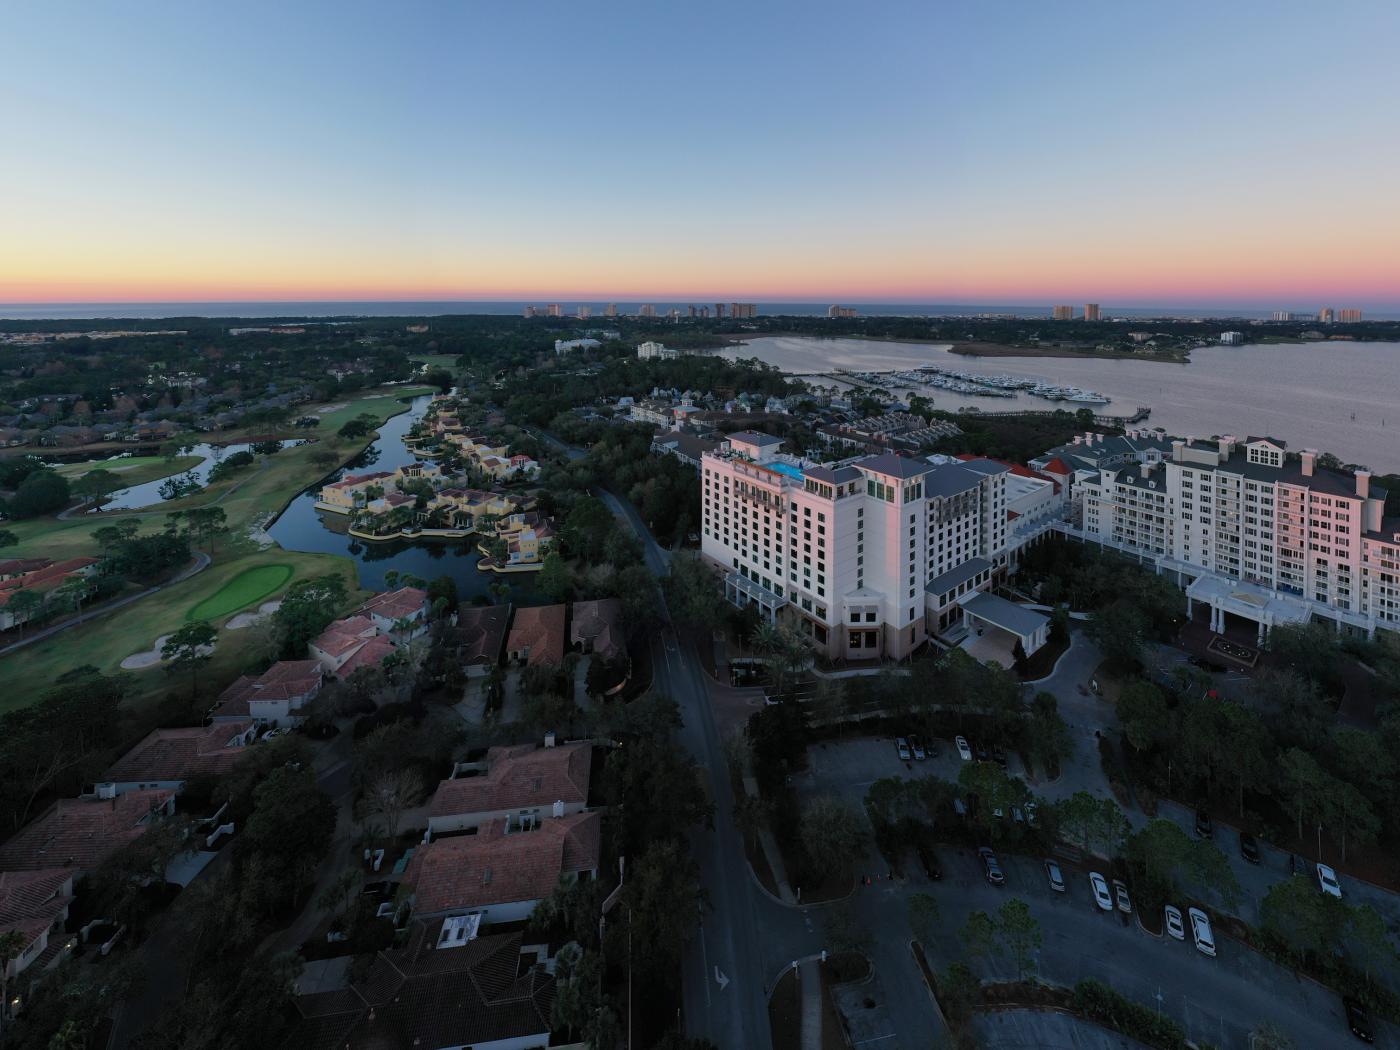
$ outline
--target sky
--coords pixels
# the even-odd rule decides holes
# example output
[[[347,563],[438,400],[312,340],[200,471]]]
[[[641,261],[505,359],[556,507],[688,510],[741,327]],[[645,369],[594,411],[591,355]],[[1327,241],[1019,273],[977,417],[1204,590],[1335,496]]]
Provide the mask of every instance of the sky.
[[[447,0],[385,3],[48,0],[0,6],[0,302],[298,299],[718,299],[933,303],[1073,303],[1396,308],[1400,299],[1400,112],[1400,5],[1389,0],[1127,3],[921,0],[663,3],[626,0]]]

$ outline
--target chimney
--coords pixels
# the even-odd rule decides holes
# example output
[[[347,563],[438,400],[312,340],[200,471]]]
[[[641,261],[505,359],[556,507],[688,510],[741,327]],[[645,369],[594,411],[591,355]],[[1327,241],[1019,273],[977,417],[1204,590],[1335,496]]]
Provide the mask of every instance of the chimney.
[[[1222,435],[1219,439],[1219,445],[1222,455],[1227,458],[1233,453],[1237,439],[1231,435]]]
[[[1314,450],[1305,449],[1300,451],[1301,471],[1304,477],[1312,477],[1314,473],[1315,460],[1316,454]]]
[[[1082,445],[1083,441],[1083,435],[1075,435],[1073,438],[1073,444],[1078,445]]]
[[[1363,500],[1369,498],[1369,483],[1371,476],[1371,472],[1364,470],[1358,470],[1355,475],[1356,489],[1356,495]]]
[[[1182,455],[1184,446],[1184,442],[1178,439],[1171,441],[1172,453],[1172,460],[1178,463],[1182,461]]]

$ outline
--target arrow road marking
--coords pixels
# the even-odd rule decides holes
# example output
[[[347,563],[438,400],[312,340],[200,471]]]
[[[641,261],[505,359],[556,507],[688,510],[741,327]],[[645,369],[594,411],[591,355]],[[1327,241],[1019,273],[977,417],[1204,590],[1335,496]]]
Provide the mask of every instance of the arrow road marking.
[[[726,989],[730,979],[722,973],[717,965],[715,965],[714,970],[715,979],[722,991]]]

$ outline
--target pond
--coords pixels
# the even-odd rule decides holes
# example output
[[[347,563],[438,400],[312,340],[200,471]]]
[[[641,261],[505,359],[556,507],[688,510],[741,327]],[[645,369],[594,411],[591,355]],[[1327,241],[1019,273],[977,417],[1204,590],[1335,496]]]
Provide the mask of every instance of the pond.
[[[503,580],[509,585],[513,604],[538,604],[545,599],[535,597],[532,574],[501,575],[476,570],[481,557],[474,541],[421,539],[366,543],[348,535],[349,517],[315,510],[315,502],[322,485],[348,474],[372,470],[390,470],[412,463],[416,459],[402,441],[413,423],[424,416],[431,398],[424,396],[412,400],[409,410],[390,419],[379,429],[380,437],[351,464],[296,496],[266,532],[284,549],[345,556],[357,561],[360,586],[373,590],[386,590],[385,574],[391,570],[411,574],[428,581],[444,574],[454,579],[462,602],[470,602],[474,596],[488,596],[491,583]]]
[[[252,446],[247,443],[216,445],[201,443],[181,450],[180,455],[201,456],[201,462],[187,471],[174,476],[181,479],[190,478],[202,486],[207,483],[208,475],[221,460],[238,452],[248,451]],[[101,505],[104,511],[140,509],[156,506],[164,502],[160,490],[171,478],[166,477],[116,491]],[[298,439],[279,441],[283,448],[299,443]],[[115,465],[120,465],[122,459],[114,458],[111,462]]]

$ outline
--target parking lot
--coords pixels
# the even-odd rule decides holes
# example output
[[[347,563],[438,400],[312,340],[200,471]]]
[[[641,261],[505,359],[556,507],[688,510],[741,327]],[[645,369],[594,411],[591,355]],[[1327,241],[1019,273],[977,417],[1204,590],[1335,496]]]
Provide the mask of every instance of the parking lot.
[[[915,892],[930,892],[941,906],[941,935],[928,948],[938,968],[967,957],[958,933],[972,910],[992,913],[1013,896],[1025,900],[1040,926],[1043,941],[1032,966],[1043,979],[1068,985],[1085,978],[1097,979],[1144,1005],[1154,1006],[1183,1025],[1191,1036],[1225,1047],[1247,1048],[1249,1031],[1268,1019],[1283,1024],[1300,1046],[1346,1045],[1351,1040],[1337,995],[1280,967],[1215,929],[1217,955],[1211,959],[1195,949],[1188,928],[1185,942],[1146,933],[1134,917],[1097,908],[1084,866],[1058,858],[1067,888],[1063,894],[1050,889],[1041,858],[998,853],[1006,884],[997,888],[987,883],[976,852],[968,848],[938,847],[943,879],[933,883],[906,857],[903,879],[857,889],[852,903],[876,939],[896,943],[908,941],[907,896]],[[923,762],[901,762],[890,738],[866,738],[815,744],[809,753],[809,769],[793,782],[801,798],[830,794],[859,805],[870,785],[880,777],[935,775],[955,781],[962,762],[948,743],[939,740],[939,753]],[[1008,958],[996,957],[976,963],[985,974],[1001,981],[1018,977]],[[1400,1047],[1392,1026],[1377,1024],[1377,1045]],[[871,865],[878,868],[884,864],[872,853]]]

